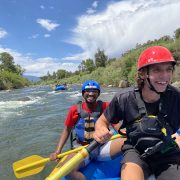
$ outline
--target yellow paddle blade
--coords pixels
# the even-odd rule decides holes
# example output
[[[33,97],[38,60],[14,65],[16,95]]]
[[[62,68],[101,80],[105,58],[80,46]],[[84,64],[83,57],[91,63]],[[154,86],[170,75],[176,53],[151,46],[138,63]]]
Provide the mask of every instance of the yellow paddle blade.
[[[13,164],[13,169],[14,173],[17,178],[21,178],[33,175],[38,173],[42,171],[46,163],[50,161],[50,159],[48,158],[44,158],[40,156],[36,155],[32,155],[32,156],[25,158],[14,163]]]
[[[21,178],[33,175],[38,173],[42,171],[44,167],[50,160],[50,158],[44,158],[40,156],[36,155],[32,155],[32,156],[25,158],[14,163],[13,162],[13,167],[14,173],[17,178]],[[77,152],[87,146],[88,145],[80,147],[79,147],[75,149],[62,153],[58,155],[58,158],[61,158],[72,153]]]

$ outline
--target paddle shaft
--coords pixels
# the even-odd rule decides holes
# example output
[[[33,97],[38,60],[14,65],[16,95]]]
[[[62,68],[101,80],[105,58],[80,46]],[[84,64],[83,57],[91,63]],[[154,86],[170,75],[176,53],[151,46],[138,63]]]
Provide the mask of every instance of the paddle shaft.
[[[68,174],[84,160],[89,154],[91,152],[97,147],[100,145],[99,143],[94,140],[90,145],[85,148],[84,148],[76,155],[61,167],[55,174],[48,178],[47,176],[46,180],[58,180],[62,178]],[[111,140],[118,138],[119,138],[122,136],[119,134],[112,136]]]
[[[90,152],[94,150],[95,148],[99,146],[99,143],[95,141],[93,141],[88,147],[84,148],[76,155],[61,167],[61,169],[49,178],[46,178],[46,180],[58,180],[64,178],[62,177],[68,174],[76,167],[88,156]]]
[[[21,178],[33,175],[38,173],[42,171],[47,163],[50,162],[50,158],[44,158],[40,156],[36,155],[32,155],[32,156],[27,157],[18,161],[14,163],[13,164],[13,169],[14,173],[17,178]],[[72,153],[78,152],[86,147],[87,147],[87,145],[85,146],[81,146],[75,149],[62,153],[58,155],[58,158],[61,158]],[[111,139],[114,139],[120,137],[119,133],[118,135],[113,136]],[[86,152],[88,150],[87,148]],[[82,160],[83,162],[83,157]],[[90,149],[89,151],[91,151]]]
[[[41,166],[43,166],[49,162],[50,162],[50,158],[44,158],[44,159],[36,161],[26,165],[23,165],[23,166],[16,169],[15,171],[18,173],[22,172],[27,171],[30,169],[35,168]],[[85,147],[87,147],[87,144],[86,146],[82,146],[72,150],[62,153],[58,155],[58,158],[61,158],[72,153],[77,152],[84,148]]]

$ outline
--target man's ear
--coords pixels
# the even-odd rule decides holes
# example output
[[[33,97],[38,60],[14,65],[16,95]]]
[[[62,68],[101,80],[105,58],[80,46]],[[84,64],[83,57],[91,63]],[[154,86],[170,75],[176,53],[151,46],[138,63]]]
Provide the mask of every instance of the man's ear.
[[[140,78],[140,79],[144,80],[147,76],[147,69],[145,68],[141,70],[138,72],[138,74]]]
[[[100,96],[100,92],[99,90],[98,97]]]

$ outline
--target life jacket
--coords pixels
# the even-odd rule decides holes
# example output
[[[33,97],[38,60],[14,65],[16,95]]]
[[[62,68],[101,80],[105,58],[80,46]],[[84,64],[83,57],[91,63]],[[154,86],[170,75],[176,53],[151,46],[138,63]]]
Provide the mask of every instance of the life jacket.
[[[167,146],[169,151],[169,146],[175,145],[174,141],[172,141],[171,136],[173,132],[172,128],[171,128],[166,119],[167,115],[165,110],[163,108],[163,95],[161,95],[160,99],[159,108],[159,112],[157,116],[152,116],[147,114],[146,108],[144,103],[141,97],[140,93],[138,89],[135,89],[135,95],[139,111],[139,117],[132,123],[127,126],[126,129],[127,136],[130,142],[139,152],[143,158],[144,158],[157,152],[166,152],[167,148]]]
[[[97,120],[100,116],[102,113],[102,106],[103,102],[100,100],[97,101],[97,106],[95,110],[91,113],[89,113],[82,109],[82,102],[79,102],[77,105],[78,115],[78,119],[74,127],[74,131],[75,132],[71,133],[71,148],[73,148],[73,141],[77,140],[76,141],[76,142],[82,145],[84,145],[88,144],[93,141],[93,135],[95,128],[95,124]],[[76,135],[73,135],[74,134]]]

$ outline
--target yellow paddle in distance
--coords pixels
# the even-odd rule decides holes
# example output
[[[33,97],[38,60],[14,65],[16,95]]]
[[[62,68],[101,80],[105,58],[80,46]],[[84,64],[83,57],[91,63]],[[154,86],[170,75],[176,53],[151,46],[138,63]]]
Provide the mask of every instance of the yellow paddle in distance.
[[[62,166],[59,170],[60,171],[58,171],[51,176],[46,178],[46,180],[57,180],[61,179],[68,174],[76,167],[88,156],[90,152],[94,150],[94,149],[100,145],[99,143],[94,140],[89,146],[85,147],[76,154],[78,155],[76,155]],[[110,139],[112,140],[118,138],[119,138],[122,136],[119,134],[115,135]]]
[[[13,169],[14,173],[17,178],[21,178],[33,175],[38,173],[42,171],[47,163],[50,162],[50,158],[44,158],[40,156],[36,155],[31,155],[33,156],[30,156],[20,160],[13,163]],[[86,144],[86,146],[82,146],[72,150],[62,153],[58,155],[58,158],[61,158],[72,153],[80,151],[82,149],[87,146]]]

